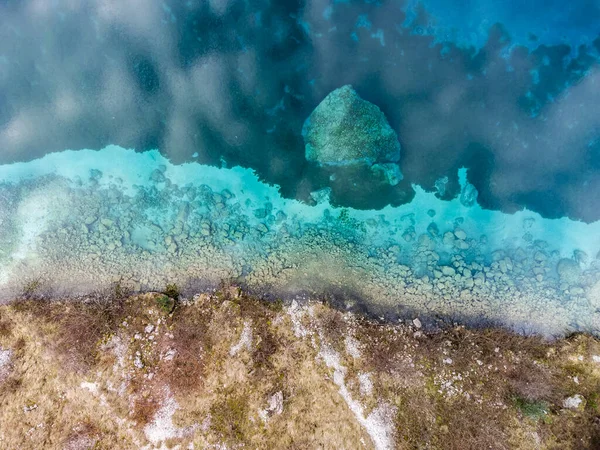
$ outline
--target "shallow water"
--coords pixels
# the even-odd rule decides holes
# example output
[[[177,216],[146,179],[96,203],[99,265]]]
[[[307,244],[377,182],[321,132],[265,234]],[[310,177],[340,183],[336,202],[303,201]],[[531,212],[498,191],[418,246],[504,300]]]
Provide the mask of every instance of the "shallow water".
[[[135,290],[160,289],[168,282],[205,288],[231,278],[253,290],[278,296],[332,296],[340,304],[390,318],[419,316],[477,323],[500,323],[520,330],[556,334],[577,330],[600,331],[600,132],[598,68],[600,10],[594,2],[534,2],[527,8],[507,2],[471,1],[463,8],[442,0],[395,2],[320,1],[294,2],[117,2],[101,0],[85,2],[0,2],[0,297],[5,300],[19,293],[29,281],[40,279],[45,290],[76,295],[104,288],[119,279]],[[346,84],[382,110],[401,144],[399,167],[404,178],[396,185],[376,181],[366,166],[320,165],[306,159],[302,130],[305,120],[329,92]],[[461,202],[467,192],[477,191],[477,203]]]

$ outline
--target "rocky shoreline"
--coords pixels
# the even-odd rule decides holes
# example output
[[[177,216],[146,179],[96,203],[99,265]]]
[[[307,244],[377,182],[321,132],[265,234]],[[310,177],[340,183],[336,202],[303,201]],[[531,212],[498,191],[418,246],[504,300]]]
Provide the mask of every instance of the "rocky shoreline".
[[[600,263],[594,253],[596,224],[543,219],[527,210],[511,215],[482,210],[478,205],[466,206],[457,199],[447,203],[422,190],[411,204],[379,211],[362,211],[333,207],[326,201],[311,205],[281,198],[275,187],[262,184],[251,172],[240,168],[224,169],[195,165],[171,166],[162,163],[157,152],[138,154],[116,147],[97,152],[72,152],[82,167],[67,168],[61,175],[59,163],[48,173],[15,181],[5,174],[0,205],[3,221],[0,231],[0,285],[4,302],[33,289],[51,296],[76,297],[108,289],[117,282],[134,293],[160,289],[169,281],[191,292],[215,288],[224,280],[231,280],[257,295],[266,294],[291,301],[306,298],[328,298],[342,308],[363,312],[392,321],[419,316],[434,322],[456,322],[473,325],[496,324],[522,332],[558,336],[578,331],[600,333]],[[22,165],[33,173],[42,172],[42,162]],[[136,167],[128,181],[121,166]],[[564,235],[560,241],[548,242],[553,233]],[[58,161],[70,154],[50,155]],[[122,158],[122,164],[107,163]]]

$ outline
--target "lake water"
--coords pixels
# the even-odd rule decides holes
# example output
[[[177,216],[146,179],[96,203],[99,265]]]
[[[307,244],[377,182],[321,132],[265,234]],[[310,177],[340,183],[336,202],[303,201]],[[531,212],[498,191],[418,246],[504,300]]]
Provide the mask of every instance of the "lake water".
[[[522,331],[556,335],[579,330],[600,332],[600,69],[600,6],[594,1],[516,3],[475,0],[459,3],[440,0],[408,1],[227,1],[0,1],[0,299],[8,300],[33,281],[46,293],[76,296],[108,288],[117,281],[134,290],[161,289],[171,281],[189,290],[210,288],[230,279],[259,294],[289,298],[325,297],[346,308],[362,310],[389,319],[418,317],[478,324],[497,323]],[[320,164],[306,157],[303,124],[328,94],[346,84],[383,112],[401,147],[399,160],[391,163],[403,179],[385,182],[365,164]]]

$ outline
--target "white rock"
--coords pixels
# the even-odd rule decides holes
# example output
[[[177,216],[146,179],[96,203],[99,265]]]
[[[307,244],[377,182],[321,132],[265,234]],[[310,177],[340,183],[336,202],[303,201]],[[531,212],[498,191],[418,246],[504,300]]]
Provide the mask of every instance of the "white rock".
[[[563,406],[564,408],[573,409],[578,409],[582,403],[583,403],[584,399],[581,395],[577,394],[576,395],[566,398],[563,402]]]
[[[263,421],[267,421],[270,416],[275,415],[280,415],[283,411],[283,395],[281,391],[278,391],[269,398],[269,406],[265,409],[259,411],[259,415]]]
[[[139,369],[141,369],[145,366],[144,365],[141,359],[140,355],[136,355],[134,361],[134,366]]]
[[[7,349],[2,349],[0,346],[0,381],[2,381],[9,373],[10,366],[12,354],[11,350]]]
[[[413,321],[414,326],[417,328],[421,328],[422,326],[422,325],[421,321],[417,318],[416,317]]]

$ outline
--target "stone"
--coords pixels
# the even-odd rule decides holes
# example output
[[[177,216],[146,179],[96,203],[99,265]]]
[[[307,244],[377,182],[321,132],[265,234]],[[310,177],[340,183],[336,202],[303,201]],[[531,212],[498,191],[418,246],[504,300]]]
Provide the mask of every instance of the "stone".
[[[462,240],[464,241],[467,237],[467,235],[465,231],[461,229],[457,229],[454,231],[454,235],[457,239]]]
[[[443,275],[448,276],[453,276],[456,274],[456,270],[452,267],[448,266],[442,266],[441,269]]]
[[[277,415],[281,414],[283,411],[283,395],[282,391],[278,391],[270,397],[269,402],[269,407],[268,409],[272,414]]]
[[[563,407],[569,409],[582,409],[585,405],[585,400],[582,395],[578,394],[576,394],[563,400]]]
[[[422,325],[421,321],[417,318],[416,318],[412,320],[414,326],[418,329],[419,329],[423,326]]]
[[[477,201],[478,193],[477,189],[472,184],[467,182],[461,190],[460,197],[460,202],[463,206],[470,207],[474,205]]]
[[[400,157],[400,145],[396,133],[390,126],[383,112],[375,105],[361,98],[350,85],[346,85],[333,91],[320,103],[306,120],[303,126],[302,133],[305,143],[305,155],[307,160],[323,165],[345,165],[361,163],[365,163],[370,166],[376,163],[397,162]]]
[[[469,247],[469,243],[463,240],[457,240],[459,241],[455,241],[455,247],[461,250],[467,250]]]
[[[557,265],[557,271],[561,281],[569,284],[573,284],[577,283],[581,274],[581,269],[579,263],[572,259],[564,258],[560,259]]]
[[[448,176],[443,176],[445,177],[440,178],[435,181],[434,186],[437,192],[437,193],[440,197],[444,197],[444,196],[446,192],[446,187],[449,181]]]
[[[254,216],[258,219],[262,219],[266,218],[269,212],[267,212],[269,211],[265,208],[254,209]]]
[[[211,228],[210,223],[206,222],[202,222],[200,231],[201,235],[206,236],[210,236],[211,232]]]
[[[445,232],[443,236],[443,244],[451,246],[454,245],[455,238],[453,233],[451,232]]]
[[[371,171],[377,176],[381,178],[391,186],[396,186],[404,178],[397,163],[382,163],[380,164],[375,164],[371,166]]]
[[[150,180],[156,183],[164,182],[166,180],[164,175],[162,171],[158,169],[156,169],[151,173],[150,178]]]
[[[576,286],[570,290],[570,293],[574,295],[583,295],[585,292],[586,291],[582,288],[578,286]]]
[[[459,169],[458,173],[459,181],[461,189],[459,200],[462,205],[466,207],[471,207],[477,202],[478,192],[474,185],[469,182],[467,178],[467,169],[463,167]]]
[[[520,262],[526,259],[527,257],[527,255],[525,251],[520,247],[518,247],[515,251],[513,256],[515,260]]]
[[[485,283],[485,274],[482,272],[477,272],[474,276],[474,284],[479,286]]]
[[[278,391],[269,398],[269,403],[268,407],[264,410],[259,410],[259,415],[262,419],[265,423],[271,416],[276,415],[280,415],[283,411],[283,395],[282,391]]]
[[[331,193],[331,189],[330,187],[326,187],[310,193],[311,198],[318,204],[321,203],[328,203],[330,200]]]
[[[439,235],[439,229],[436,223],[434,222],[432,222],[428,225],[427,230],[427,231],[431,236],[436,237]]]
[[[499,268],[502,273],[506,273],[508,270],[507,266],[506,261],[502,260],[500,261],[499,262]]]

